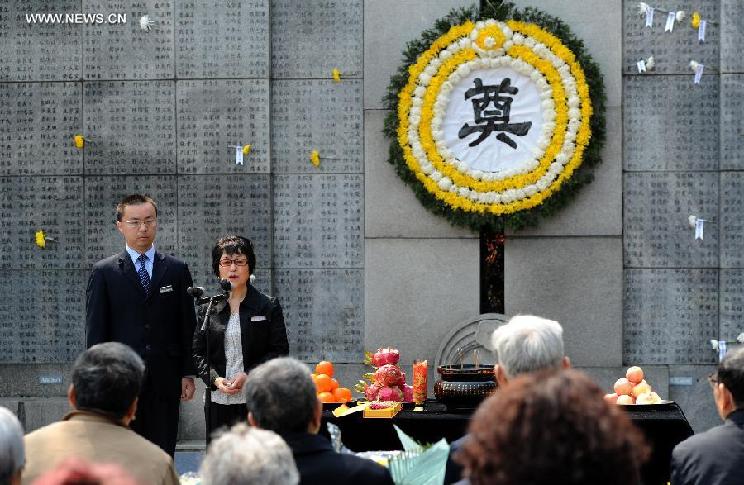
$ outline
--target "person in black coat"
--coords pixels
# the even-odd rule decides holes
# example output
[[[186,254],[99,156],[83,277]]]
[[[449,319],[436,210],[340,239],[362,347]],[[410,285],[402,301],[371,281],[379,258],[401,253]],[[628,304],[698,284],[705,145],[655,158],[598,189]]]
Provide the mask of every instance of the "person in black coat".
[[[373,461],[348,454],[342,454],[334,451],[329,440],[318,433],[321,423],[322,409],[310,371],[306,365],[292,358],[277,358],[259,366],[250,373],[245,384],[249,424],[273,431],[280,435],[291,448],[300,477],[300,485],[392,485],[393,481],[388,470]]]
[[[671,465],[671,485],[736,485],[744,483],[744,416],[744,347],[727,354],[718,366],[717,372],[709,377],[717,410],[724,423],[687,439],[678,444],[673,451]]]
[[[212,270],[217,277],[230,281],[232,289],[227,299],[215,304],[210,313],[207,324],[204,328],[199,327],[193,337],[194,362],[199,376],[203,379],[209,390],[205,404],[206,435],[208,444],[214,431],[246,420],[247,415],[243,385],[251,369],[272,358],[288,354],[289,348],[282,309],[277,299],[266,296],[249,283],[256,264],[255,253],[251,241],[244,237],[232,235],[219,240],[212,250]],[[206,314],[207,305],[203,305],[199,312],[200,326]],[[207,338],[209,342],[209,357],[207,360]]]
[[[93,267],[88,282],[86,296],[86,347],[109,341],[124,343],[134,349],[146,363],[146,374],[138,400],[136,419],[131,423],[131,428],[173,456],[177,437],[180,400],[190,400],[194,393],[192,350],[192,338],[195,326],[194,302],[185,290],[192,285],[192,278],[187,265],[175,258],[158,252],[153,244],[157,230],[157,206],[149,196],[134,194],[123,198],[116,208],[116,225],[126,241],[125,251],[98,262]]]

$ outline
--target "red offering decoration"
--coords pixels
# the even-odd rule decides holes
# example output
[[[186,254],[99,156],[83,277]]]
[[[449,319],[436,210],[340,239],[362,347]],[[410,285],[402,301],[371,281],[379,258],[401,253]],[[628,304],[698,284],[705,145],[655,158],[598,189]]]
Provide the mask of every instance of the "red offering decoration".
[[[416,360],[413,364],[413,375],[412,379],[413,395],[413,399],[416,404],[421,404],[425,402],[427,395],[427,386],[428,364],[427,360],[420,361]]]

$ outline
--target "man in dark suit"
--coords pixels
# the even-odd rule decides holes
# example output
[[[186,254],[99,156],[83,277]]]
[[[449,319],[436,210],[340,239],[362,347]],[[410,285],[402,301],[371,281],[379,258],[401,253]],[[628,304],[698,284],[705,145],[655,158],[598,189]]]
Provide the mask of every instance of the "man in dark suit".
[[[196,322],[193,301],[185,290],[193,283],[187,264],[156,251],[153,244],[157,230],[157,206],[150,197],[134,193],[124,198],[116,207],[116,225],[126,241],[126,250],[94,264],[87,286],[86,315],[86,347],[112,340],[129,345],[142,357],[146,365],[146,375],[139,398],[137,417],[131,424],[132,429],[173,456],[177,436],[180,400],[190,400],[194,393],[192,350],[192,340]]]
[[[328,484],[341,485],[384,485],[393,483],[389,471],[375,462],[349,454],[336,453],[327,438],[318,434],[321,425],[322,407],[316,395],[316,389],[307,366],[291,357],[273,359],[253,369],[248,375],[245,385],[248,420],[251,425],[273,431],[280,435],[291,448],[300,477],[300,485]]]
[[[717,410],[723,420],[724,424],[693,436],[678,444],[673,451],[671,466],[671,485],[736,485],[744,483],[744,427],[744,347],[727,354],[718,366],[718,371],[709,377]]]

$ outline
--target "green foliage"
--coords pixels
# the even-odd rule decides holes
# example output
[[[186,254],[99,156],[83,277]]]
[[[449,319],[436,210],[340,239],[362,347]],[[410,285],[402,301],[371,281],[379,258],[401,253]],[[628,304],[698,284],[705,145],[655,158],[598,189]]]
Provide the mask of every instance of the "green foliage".
[[[435,22],[434,27],[423,32],[420,38],[409,42],[402,54],[402,63],[397,72],[391,78],[387,93],[383,99],[386,107],[390,110],[385,120],[384,133],[391,141],[388,160],[394,167],[399,177],[412,188],[419,201],[433,213],[447,218],[452,225],[469,227],[476,231],[485,230],[501,230],[505,227],[516,229],[537,225],[540,219],[555,214],[572,200],[580,188],[592,181],[593,175],[592,169],[601,162],[601,152],[606,138],[605,121],[605,110],[606,98],[602,75],[598,66],[592,59],[581,40],[575,37],[564,22],[531,7],[520,10],[511,3],[494,0],[486,2],[485,8],[481,11],[475,6],[452,10],[449,14]],[[398,94],[405,86],[408,80],[408,68],[438,38],[450,30],[452,26],[459,25],[469,20],[473,22],[491,18],[501,21],[512,19],[536,24],[554,35],[573,52],[585,75],[593,108],[593,115],[590,121],[591,138],[584,152],[582,164],[569,179],[562,184],[561,189],[545,200],[538,206],[531,209],[500,216],[480,214],[452,208],[427,191],[423,185],[408,168],[397,140],[397,130],[399,122],[397,114]]]

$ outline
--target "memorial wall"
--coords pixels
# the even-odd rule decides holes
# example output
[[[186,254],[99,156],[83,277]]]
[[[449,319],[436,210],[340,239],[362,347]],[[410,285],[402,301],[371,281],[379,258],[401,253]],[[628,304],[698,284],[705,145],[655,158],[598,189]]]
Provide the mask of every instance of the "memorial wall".
[[[6,296],[0,311],[0,396],[51,396],[63,394],[67,367],[84,346],[85,288],[90,267],[96,261],[123,249],[123,241],[114,224],[116,201],[135,191],[151,195],[159,205],[157,248],[187,261],[197,285],[215,288],[209,251],[218,237],[234,232],[253,239],[257,251],[256,286],[280,299],[284,308],[292,355],[309,362],[325,358],[343,362],[360,360],[363,354],[364,254],[363,225],[364,205],[362,79],[363,4],[362,0],[301,2],[285,0],[185,1],[0,1],[0,255],[0,293]],[[105,23],[29,23],[27,14],[103,13]],[[252,145],[242,164],[236,163],[235,146]],[[47,236],[45,249],[35,245],[35,232],[42,229]],[[83,149],[76,149],[72,136],[80,134],[87,140]],[[320,165],[311,164],[311,151],[319,152]],[[332,79],[333,68],[342,72],[341,83]],[[108,23],[109,14],[126,14],[125,24],[118,16]],[[141,17],[148,16],[151,25],[141,25]]]

